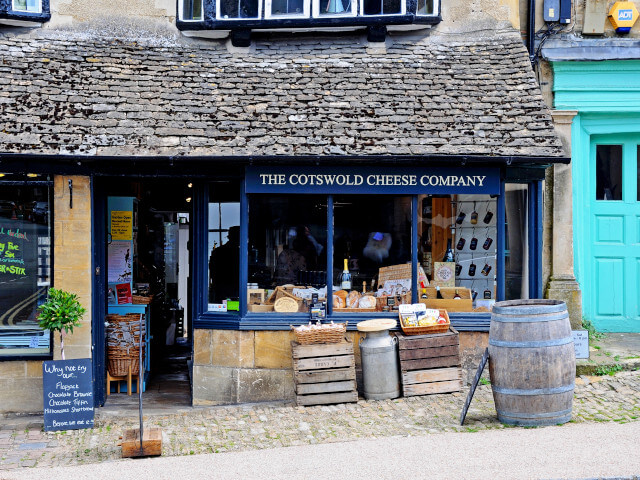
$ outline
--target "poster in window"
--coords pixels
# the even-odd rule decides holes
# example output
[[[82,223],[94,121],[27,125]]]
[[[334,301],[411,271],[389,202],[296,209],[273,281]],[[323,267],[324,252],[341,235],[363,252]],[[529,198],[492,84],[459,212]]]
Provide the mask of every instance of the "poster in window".
[[[117,283],[130,282],[132,279],[132,259],[133,255],[132,248],[132,243],[129,241],[113,241],[108,246],[108,283]]]
[[[111,211],[111,236],[112,240],[125,240],[132,241],[133,223],[133,211],[115,211]]]
[[[455,287],[455,262],[434,262],[434,266],[433,285],[437,285],[443,287]]]
[[[128,283],[116,284],[116,290],[117,302],[120,306],[120,304],[132,304],[132,296],[131,285]]]

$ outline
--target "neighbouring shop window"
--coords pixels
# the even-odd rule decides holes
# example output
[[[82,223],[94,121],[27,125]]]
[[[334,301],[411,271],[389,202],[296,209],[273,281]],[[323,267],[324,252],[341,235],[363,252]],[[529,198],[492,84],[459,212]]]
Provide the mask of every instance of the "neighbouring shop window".
[[[12,0],[12,10],[16,12],[21,12],[40,13],[42,9],[41,0]]]
[[[596,200],[622,200],[622,145],[597,145],[596,150]]]
[[[369,305],[370,299],[360,300],[375,292],[383,300],[382,296],[390,298],[390,304],[380,306],[386,311],[401,303],[411,303],[411,272],[410,265],[412,258],[411,249],[412,201],[411,196],[377,195],[341,195],[334,198],[334,256],[333,273],[334,285],[340,289],[332,299],[334,311],[339,312],[341,308],[350,311],[377,309],[377,304]],[[345,282],[343,273],[348,273],[349,279]]]
[[[405,2],[402,0],[362,0],[362,14],[367,15],[380,15],[403,14],[405,9]]]
[[[265,6],[266,18],[279,17],[297,16],[308,17],[310,14],[310,4],[309,0],[265,0]]]
[[[180,7],[180,19],[186,21],[199,21],[203,20],[203,8],[202,0],[183,0],[179,3]]]
[[[236,19],[259,18],[259,15],[262,5],[260,0],[222,0],[217,2],[218,11],[217,14],[218,18],[223,19]]]
[[[307,312],[315,294],[319,300],[326,298],[327,197],[323,195],[306,195],[302,196],[282,195],[252,195],[249,199],[249,247],[247,299],[249,312],[265,312],[294,313],[298,311]]]
[[[529,299],[529,231],[528,198],[529,188],[527,184],[505,184],[505,215],[506,219],[505,232],[505,300],[520,299]]]
[[[36,185],[9,183],[4,183],[0,178],[0,357],[17,356],[50,356],[50,333],[38,327],[38,307],[46,298],[52,277],[52,232],[50,188],[46,183]],[[2,175],[5,179],[9,175]]]
[[[216,312],[237,312],[239,308],[240,229],[240,184],[238,180],[214,182],[209,189],[208,222],[209,281],[208,310]]]
[[[432,309],[438,306],[438,299],[459,301],[446,306],[449,311],[464,311],[489,312],[496,299],[496,263],[497,231],[496,227],[497,199],[487,195],[468,195],[428,195],[420,197],[419,208],[419,259],[430,283],[427,288],[422,288],[419,292],[420,301]]]

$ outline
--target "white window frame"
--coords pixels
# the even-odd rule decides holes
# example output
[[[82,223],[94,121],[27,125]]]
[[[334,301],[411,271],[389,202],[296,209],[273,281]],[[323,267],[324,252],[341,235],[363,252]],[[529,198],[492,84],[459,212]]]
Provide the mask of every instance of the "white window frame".
[[[360,3],[359,15],[366,18],[369,17],[379,17],[399,15],[405,15],[407,11],[406,4],[406,0],[400,0],[401,10],[397,13],[369,14],[365,14],[364,9],[364,3],[362,0]]]
[[[42,13],[42,0],[35,0],[37,4],[37,10],[32,10],[16,8],[16,0],[12,0],[12,2],[11,7],[13,12],[29,13],[38,14]],[[28,4],[29,0],[27,0]]]
[[[263,18],[262,16],[263,0],[258,0],[258,13],[256,17],[239,17],[225,18],[221,16],[220,7],[221,2],[218,0],[216,2],[216,20],[229,21],[229,22],[236,21],[258,20]]]
[[[178,12],[180,21],[187,22],[200,22],[204,20],[204,5],[206,0],[200,0],[201,4],[201,9],[202,15],[200,18],[196,19],[185,19],[184,16],[184,4],[186,0],[179,0],[178,5]]]
[[[265,19],[283,19],[310,18],[311,0],[303,0],[303,12],[296,14],[291,13],[285,14],[274,14],[271,12],[272,8],[272,0],[265,0]]]
[[[332,0],[313,0],[313,18],[336,18],[355,17],[357,14],[357,6],[358,0],[351,0],[351,9],[352,10],[334,14],[320,14],[320,2],[326,2]]]

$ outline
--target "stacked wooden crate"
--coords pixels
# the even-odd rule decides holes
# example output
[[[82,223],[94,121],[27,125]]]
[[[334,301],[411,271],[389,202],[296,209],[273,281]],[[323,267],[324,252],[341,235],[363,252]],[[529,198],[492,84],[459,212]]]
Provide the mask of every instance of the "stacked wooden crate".
[[[403,392],[403,396],[409,396],[455,392],[460,391],[462,387],[462,375],[459,351],[459,335],[455,329],[451,328],[445,333],[409,336],[396,332],[398,343]]]
[[[313,405],[358,402],[356,383],[354,351],[352,342],[343,341],[338,343],[328,343],[304,345],[292,341],[293,366],[297,405]]]

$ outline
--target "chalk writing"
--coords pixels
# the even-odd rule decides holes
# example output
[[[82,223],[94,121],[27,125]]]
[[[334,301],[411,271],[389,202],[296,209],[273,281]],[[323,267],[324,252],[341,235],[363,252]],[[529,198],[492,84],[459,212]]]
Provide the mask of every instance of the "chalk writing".
[[[68,429],[89,428],[93,426],[94,420],[91,359],[74,359],[61,361],[47,361],[43,363],[44,411],[45,431]]]

